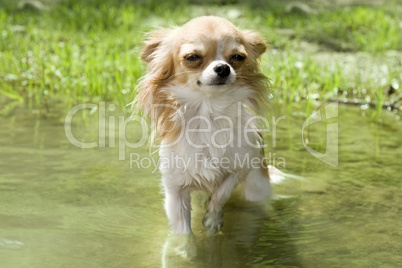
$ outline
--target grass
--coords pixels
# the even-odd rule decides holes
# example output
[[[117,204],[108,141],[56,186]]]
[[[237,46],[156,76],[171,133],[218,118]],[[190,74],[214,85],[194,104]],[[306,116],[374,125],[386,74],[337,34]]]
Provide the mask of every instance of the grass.
[[[402,36],[398,10],[389,6],[383,7],[354,6],[308,13],[295,10],[289,12],[281,1],[258,8],[240,5],[195,7],[185,2],[166,1],[162,3],[149,1],[94,1],[64,1],[52,4],[49,11],[41,11],[29,6],[19,10],[13,1],[1,2],[0,17],[0,108],[1,114],[7,114],[23,102],[33,109],[50,109],[54,100],[61,100],[66,108],[84,102],[108,101],[123,106],[131,101],[137,81],[144,74],[144,64],[137,59],[143,35],[155,26],[181,24],[197,15],[206,14],[216,14],[228,17],[236,24],[244,27],[257,29],[265,35],[272,47],[271,53],[266,55],[262,62],[262,69],[272,80],[272,92],[278,100],[291,104],[306,99],[325,99],[339,95],[376,101],[380,104],[389,97],[381,91],[392,83],[399,85],[402,80],[401,61],[388,59],[387,54],[389,50],[395,51],[397,59],[402,49]],[[347,70],[341,58],[364,53],[366,62],[389,70],[380,75],[365,65]],[[320,60],[323,53],[331,57],[326,61]],[[307,48],[300,49],[300,43],[307,44]],[[233,10],[239,14],[232,16]]]
[[[401,29],[398,19],[398,12],[386,9],[361,6],[340,9],[338,8],[323,11],[317,14],[312,14],[298,13],[295,11],[284,14],[278,13],[267,13],[266,18],[267,23],[270,27],[283,28],[289,28],[294,30],[297,37],[326,46],[337,51],[356,51],[379,52],[387,50],[402,50],[402,44]]]
[[[4,27],[1,31],[3,37],[0,42],[1,52],[0,73],[5,74],[2,78],[0,87],[4,95],[15,100],[27,100],[35,107],[40,107],[46,104],[47,100],[56,97],[65,99],[68,106],[83,102],[95,102],[101,100],[111,101],[124,105],[130,97],[133,88],[144,70],[142,63],[138,59],[138,47],[143,34],[146,30],[143,23],[153,10],[134,6],[114,6],[107,3],[100,3],[96,9],[91,4],[79,2],[75,3],[67,2],[56,6],[49,12],[17,11],[0,11],[0,24]],[[165,14],[166,18],[175,16],[170,13]],[[156,14],[164,12],[156,10]]]

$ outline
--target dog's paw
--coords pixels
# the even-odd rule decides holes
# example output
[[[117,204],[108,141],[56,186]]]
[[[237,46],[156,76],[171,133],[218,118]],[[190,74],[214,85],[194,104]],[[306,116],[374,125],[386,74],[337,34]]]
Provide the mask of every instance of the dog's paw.
[[[207,211],[206,214],[205,214],[202,222],[203,222],[204,229],[210,234],[214,234],[218,233],[221,229],[223,225],[223,210],[218,210],[220,211]]]

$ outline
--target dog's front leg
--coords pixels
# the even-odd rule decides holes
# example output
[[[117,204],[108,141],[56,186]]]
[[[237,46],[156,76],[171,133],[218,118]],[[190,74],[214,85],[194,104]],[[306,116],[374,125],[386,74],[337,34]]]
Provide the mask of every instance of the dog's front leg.
[[[174,234],[191,234],[191,202],[190,191],[188,188],[181,186],[170,186],[165,185],[165,210]]]
[[[239,174],[230,174],[224,181],[216,190],[212,195],[205,214],[203,220],[203,224],[205,229],[208,233],[213,234],[219,232],[223,225],[223,208],[225,204],[229,199],[231,195],[239,181]]]

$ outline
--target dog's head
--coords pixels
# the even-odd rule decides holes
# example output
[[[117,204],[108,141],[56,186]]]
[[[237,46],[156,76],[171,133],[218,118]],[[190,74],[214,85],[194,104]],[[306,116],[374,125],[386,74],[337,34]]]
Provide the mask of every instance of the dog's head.
[[[140,86],[141,90],[138,96],[138,103],[147,111],[154,104],[165,104],[180,105],[169,92],[168,88],[174,87],[192,92],[196,91],[212,97],[217,94],[228,93],[234,88],[246,88],[254,92],[249,99],[257,107],[263,101],[266,90],[266,78],[260,72],[258,68],[258,59],[268,46],[256,32],[245,30],[240,30],[228,21],[222,18],[210,16],[204,16],[192,20],[181,27],[170,29],[164,29],[153,32],[149,35],[141,52],[141,59],[147,63],[148,72]],[[161,117],[163,113],[169,113],[169,109],[163,108],[153,116]]]

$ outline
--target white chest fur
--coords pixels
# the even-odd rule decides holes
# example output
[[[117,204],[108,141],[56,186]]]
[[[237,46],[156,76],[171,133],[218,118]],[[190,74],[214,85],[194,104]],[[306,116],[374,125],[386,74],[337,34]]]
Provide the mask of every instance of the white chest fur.
[[[250,160],[260,157],[260,147],[261,141],[256,129],[256,119],[245,104],[249,91],[240,88],[234,90],[228,94],[224,94],[214,97],[190,95],[186,92],[179,92],[175,94],[183,105],[175,118],[180,120],[182,128],[180,135],[175,141],[168,144],[164,143],[160,151],[160,170],[165,180],[171,180],[172,184],[178,184],[200,188],[212,192],[230,173],[239,173],[245,177],[250,169]]]

